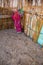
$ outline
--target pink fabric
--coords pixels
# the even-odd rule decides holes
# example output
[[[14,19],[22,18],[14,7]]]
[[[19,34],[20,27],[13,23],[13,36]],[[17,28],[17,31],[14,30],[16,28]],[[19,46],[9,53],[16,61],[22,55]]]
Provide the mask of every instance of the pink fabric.
[[[12,16],[12,18],[14,21],[14,26],[16,27],[16,31],[19,32],[21,32],[21,26],[20,21],[21,17],[18,12],[14,12],[16,13]]]
[[[15,21],[14,26],[15,24],[16,30],[17,32],[21,32],[21,28],[20,21]]]

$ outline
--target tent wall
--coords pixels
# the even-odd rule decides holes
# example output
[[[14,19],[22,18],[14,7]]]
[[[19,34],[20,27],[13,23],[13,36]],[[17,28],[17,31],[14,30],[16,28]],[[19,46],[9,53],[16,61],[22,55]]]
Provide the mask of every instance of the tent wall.
[[[12,8],[21,8],[26,6],[30,4],[33,5],[35,5],[39,3],[40,5],[42,3],[43,5],[43,0],[0,0],[0,7],[4,7],[7,8],[5,7]]]

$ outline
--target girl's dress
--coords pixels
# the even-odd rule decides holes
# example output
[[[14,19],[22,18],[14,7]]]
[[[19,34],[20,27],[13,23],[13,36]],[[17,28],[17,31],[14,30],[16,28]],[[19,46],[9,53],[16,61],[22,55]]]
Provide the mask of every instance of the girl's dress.
[[[20,14],[17,12],[15,12],[12,17],[12,18],[14,22],[14,27],[15,27],[17,32],[21,32],[21,26],[20,22],[21,18]]]

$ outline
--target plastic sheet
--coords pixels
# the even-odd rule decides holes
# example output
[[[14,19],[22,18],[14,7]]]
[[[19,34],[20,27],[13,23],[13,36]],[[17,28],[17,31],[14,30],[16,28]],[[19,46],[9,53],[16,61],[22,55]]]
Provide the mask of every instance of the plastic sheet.
[[[38,41],[37,41],[39,45],[43,46],[43,26],[42,26],[38,39]]]

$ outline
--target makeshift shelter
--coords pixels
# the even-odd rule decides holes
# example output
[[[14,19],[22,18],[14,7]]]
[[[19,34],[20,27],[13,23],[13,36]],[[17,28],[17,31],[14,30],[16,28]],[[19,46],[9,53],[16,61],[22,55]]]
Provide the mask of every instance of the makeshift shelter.
[[[20,9],[24,11],[23,17],[21,17],[21,24],[24,26],[22,26],[24,30],[24,32],[27,36],[31,36],[29,37],[34,40],[36,42],[37,42],[40,32],[41,29],[43,25],[43,0],[0,0],[0,29],[4,29],[8,28],[6,29],[10,28],[14,28],[13,22],[11,18],[11,16],[13,12],[13,10],[14,12],[16,8],[18,11]]]

